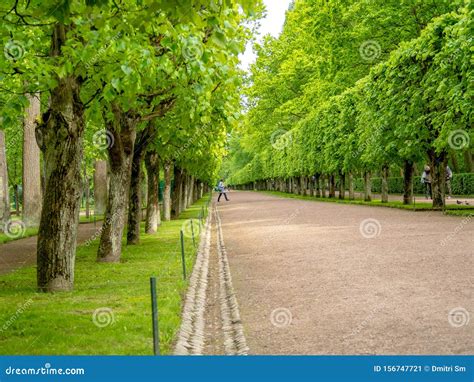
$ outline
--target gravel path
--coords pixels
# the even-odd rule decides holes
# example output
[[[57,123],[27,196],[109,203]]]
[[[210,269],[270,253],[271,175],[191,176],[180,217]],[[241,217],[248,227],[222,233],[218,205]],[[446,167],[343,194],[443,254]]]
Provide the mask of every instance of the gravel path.
[[[438,212],[413,212],[394,209],[286,199],[253,192],[231,192],[230,201],[218,203],[232,276],[248,345],[252,354],[472,354],[474,350],[473,256],[474,252],[474,219],[445,216]]]
[[[11,241],[4,244],[0,244],[0,275],[8,273],[23,266],[32,265],[36,263],[36,256],[37,236],[33,236],[28,238]],[[96,224],[90,223],[79,224],[77,240],[79,245],[80,244],[92,238],[97,233],[101,226],[101,222],[97,222]]]

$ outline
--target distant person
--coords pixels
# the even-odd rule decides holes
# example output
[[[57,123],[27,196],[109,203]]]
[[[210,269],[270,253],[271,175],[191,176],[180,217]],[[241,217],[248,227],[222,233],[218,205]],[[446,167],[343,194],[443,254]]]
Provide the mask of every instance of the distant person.
[[[421,178],[421,183],[425,185],[425,191],[426,199],[432,199],[432,187],[431,182],[432,184],[431,170],[430,168],[427,164],[424,168],[424,171]]]
[[[452,171],[449,166],[446,166],[446,187],[448,196],[446,197],[449,199],[451,199],[452,194],[451,181],[453,177],[453,175]]]
[[[222,178],[218,184],[218,188],[217,186],[219,193],[218,200],[216,201],[220,202],[220,198],[224,195],[226,201],[230,201],[229,200],[226,194],[226,188]]]

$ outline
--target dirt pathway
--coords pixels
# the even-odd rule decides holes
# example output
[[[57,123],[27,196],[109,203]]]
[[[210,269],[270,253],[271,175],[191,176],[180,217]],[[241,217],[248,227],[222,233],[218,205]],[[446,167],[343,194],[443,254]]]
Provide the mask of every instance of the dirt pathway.
[[[438,212],[413,212],[393,209],[285,199],[254,192],[232,192],[230,196],[231,201],[218,203],[235,290],[250,351],[254,354],[472,354],[474,350],[474,295],[473,291],[474,219],[445,216]]]
[[[0,244],[0,275],[5,274],[14,270],[28,265],[32,265],[36,263],[36,256],[37,236],[28,237],[28,238],[11,241],[4,244]],[[79,244],[80,244],[90,239],[100,230],[101,222],[97,222],[96,224],[92,223],[79,224],[77,239]]]

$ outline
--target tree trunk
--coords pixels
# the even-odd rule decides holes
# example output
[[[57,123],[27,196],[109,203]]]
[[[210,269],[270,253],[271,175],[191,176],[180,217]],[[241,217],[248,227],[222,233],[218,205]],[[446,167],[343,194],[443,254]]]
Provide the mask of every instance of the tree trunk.
[[[469,148],[463,151],[463,153],[464,161],[466,169],[466,172],[474,172],[474,166],[473,153],[471,152],[471,148]]]
[[[3,130],[0,130],[0,231],[3,231],[5,224],[9,221],[10,217],[10,205],[9,201],[8,180],[8,176],[6,158],[6,153],[5,134]]]
[[[339,198],[340,200],[344,200],[345,198],[345,175],[342,170],[339,173]]]
[[[193,203],[194,201],[194,178],[195,177],[191,176],[189,178],[189,183],[188,198],[188,202],[187,204],[189,208]]]
[[[159,202],[159,173],[160,169],[159,162],[159,158],[157,153],[153,151],[148,151],[145,155],[145,164],[147,172],[147,184],[148,188],[147,199],[146,218],[145,231],[149,234],[157,232],[158,226],[161,224]]]
[[[105,213],[107,200],[107,187],[108,189],[107,180],[107,162],[102,160],[97,160],[94,165],[95,169],[94,176],[94,215],[102,215]]]
[[[14,189],[15,207],[15,212],[18,217],[20,215],[20,211],[19,194],[19,187],[18,185],[14,185],[13,187]]]
[[[325,175],[321,175],[321,185],[322,197],[325,198],[326,198],[326,177]]]
[[[350,200],[354,200],[355,199],[354,190],[354,184],[353,173],[351,172],[349,172],[349,198]]]
[[[35,122],[40,114],[40,103],[39,94],[32,95],[28,94],[29,105],[26,110],[23,129],[23,173],[22,177],[23,187],[23,214],[22,221],[29,227],[34,227],[39,225],[41,217],[42,199],[41,179],[40,156],[40,150],[36,142],[35,133]]]
[[[409,161],[410,160],[405,160],[404,162],[403,173],[404,184],[403,203],[405,205],[409,205],[413,203],[413,181],[414,167],[413,162]]]
[[[335,178],[334,174],[330,174],[329,177],[329,198],[335,198],[335,188],[336,190],[335,182]]]
[[[163,192],[163,220],[168,222],[171,218],[171,185],[172,171],[173,171],[171,162],[164,162],[164,178],[165,184]]]
[[[175,218],[179,217],[180,212],[182,209],[181,205],[182,201],[182,184],[183,186],[182,178],[184,177],[181,169],[179,169],[175,164],[174,169],[174,184],[172,196],[172,208],[171,206],[172,217]]]
[[[127,236],[127,245],[134,245],[139,244],[140,236],[140,225],[142,212],[141,211],[142,208],[141,183],[143,177],[141,164],[143,159],[144,154],[141,149],[135,149],[132,160],[129,199],[128,213]]]
[[[90,184],[89,179],[87,173],[87,167],[88,166],[84,165],[84,177],[83,181],[84,187],[85,207],[86,211],[86,218],[90,218]]]
[[[132,116],[122,111],[117,107],[113,106],[114,120],[108,124],[108,130],[113,136],[113,144],[109,145],[108,149],[109,165],[110,172],[109,189],[106,208],[97,258],[98,262],[119,262],[121,256],[122,240],[125,223],[129,192],[130,188],[131,166],[136,136],[136,128],[137,120]]]
[[[365,171],[364,174],[364,200],[368,202],[370,202],[372,199],[372,192],[371,175],[370,171]]]
[[[148,146],[151,140],[154,126],[151,122],[146,127],[137,134],[134,147],[131,168],[131,173],[129,197],[128,217],[127,236],[127,245],[134,245],[139,244],[140,238],[140,224],[142,220],[142,186],[143,178],[142,163]]]
[[[432,188],[433,208],[443,208],[445,204],[445,193],[446,171],[446,164],[447,156],[445,152],[438,154],[435,153],[433,149],[428,152],[428,156],[430,160],[431,173],[432,183]]]
[[[388,189],[389,165],[385,164],[382,168],[382,175],[381,194],[381,199],[382,203],[388,203],[389,200],[388,195],[389,190]]]

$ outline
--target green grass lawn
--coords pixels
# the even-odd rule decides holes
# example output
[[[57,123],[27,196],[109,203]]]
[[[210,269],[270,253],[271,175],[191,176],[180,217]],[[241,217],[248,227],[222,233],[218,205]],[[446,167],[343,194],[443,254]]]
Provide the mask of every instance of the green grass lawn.
[[[179,219],[163,223],[157,234],[147,235],[142,233],[141,245],[123,247],[122,262],[118,264],[105,264],[96,262],[98,239],[89,246],[80,246],[77,251],[74,291],[54,294],[37,293],[35,289],[36,281],[36,267],[28,267],[0,277],[0,354],[65,355],[149,355],[153,353],[149,277],[157,276],[160,336],[162,353],[171,354],[174,338],[179,328],[182,303],[187,283],[183,281],[179,233],[187,219],[196,218],[207,201],[207,196],[184,212]],[[191,237],[185,237],[185,244],[189,277],[195,257]],[[100,328],[101,318],[109,318],[110,324]],[[96,324],[93,319],[94,311],[97,315]]]
[[[348,199],[341,200],[337,198],[318,198],[306,195],[291,194],[277,191],[259,191],[264,193],[276,196],[295,199],[299,199],[323,202],[327,202],[347,204],[363,205],[372,206],[394,208],[416,211],[424,211],[433,210],[431,202],[417,202],[415,199],[415,204],[408,205],[404,205],[402,201],[391,201],[384,203],[380,200],[372,200],[371,202],[367,202],[361,199],[350,200]],[[474,214],[474,210],[473,206],[459,205],[456,204],[452,205],[446,205],[445,213],[450,215],[461,216],[469,216]]]
[[[29,227],[24,230],[20,235],[16,236],[7,235],[4,233],[0,233],[0,244],[6,243],[11,241],[29,237],[37,235],[38,231],[38,227]],[[92,214],[88,219],[84,216],[80,216],[80,224],[90,223],[94,223],[94,217]],[[103,215],[98,215],[95,217],[95,221],[103,220]],[[20,220],[20,217],[13,217],[12,220]]]

